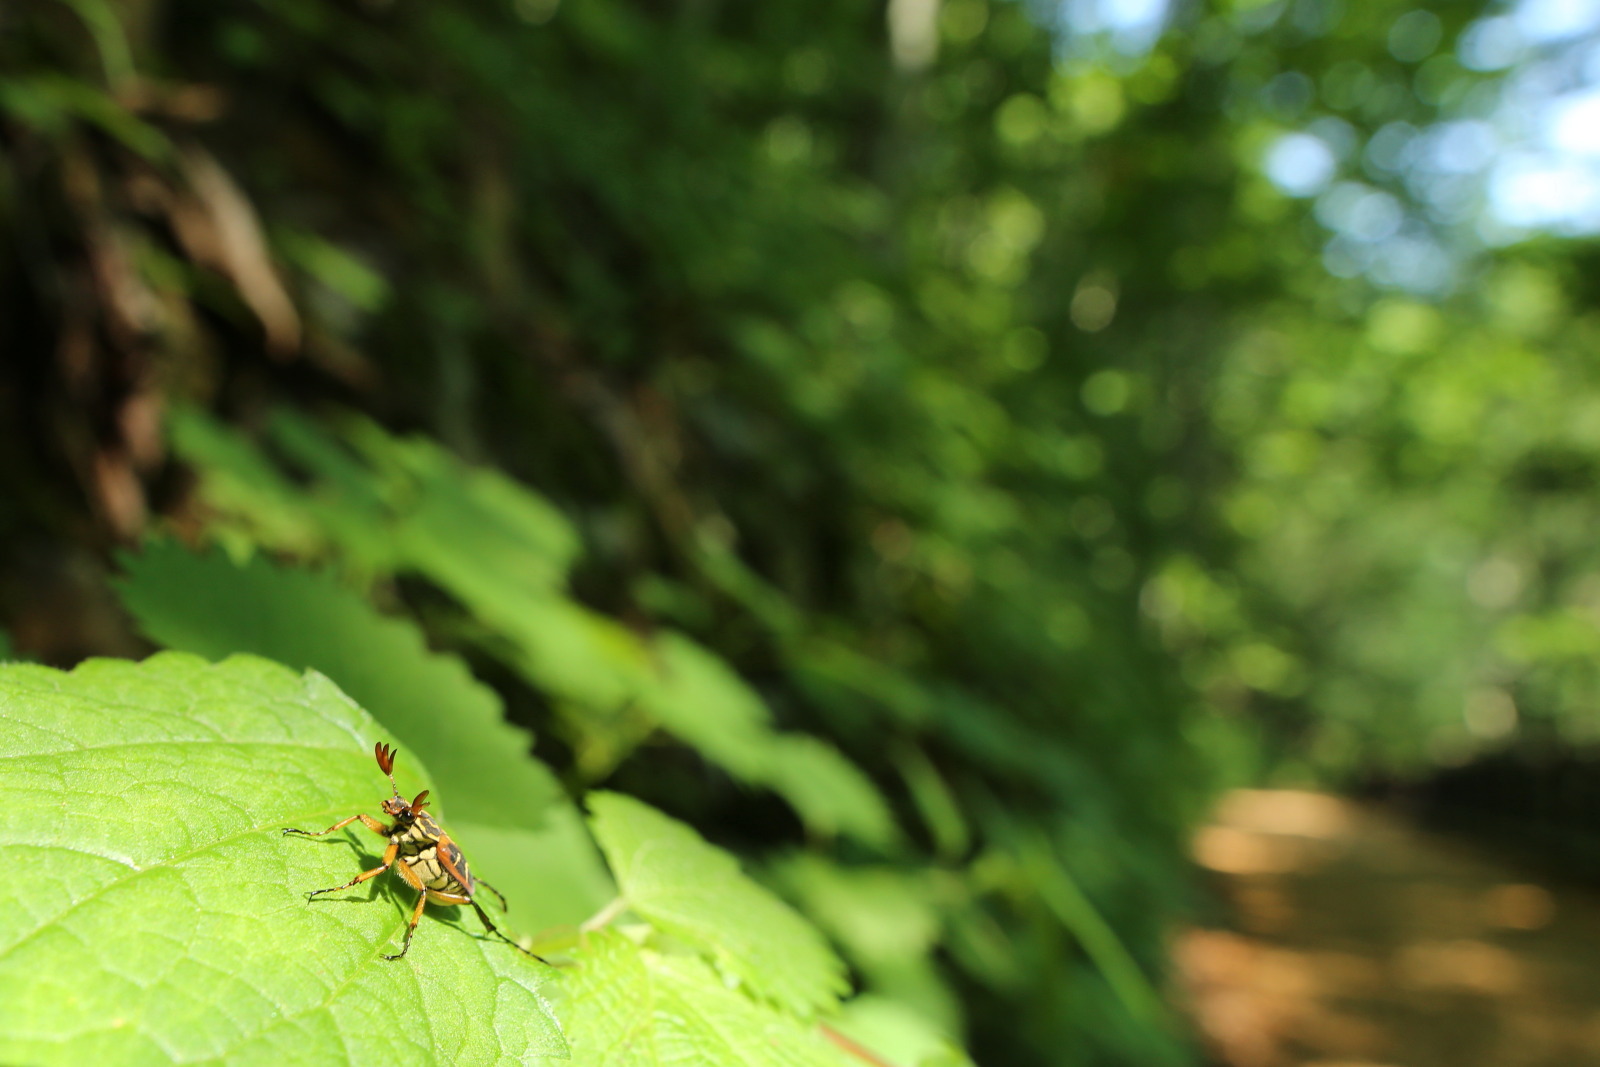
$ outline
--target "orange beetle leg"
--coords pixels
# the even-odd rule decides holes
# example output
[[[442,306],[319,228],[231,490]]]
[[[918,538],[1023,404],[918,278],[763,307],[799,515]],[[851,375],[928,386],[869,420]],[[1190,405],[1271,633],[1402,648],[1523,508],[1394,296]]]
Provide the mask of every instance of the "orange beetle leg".
[[[384,833],[386,827],[376,819],[366,814],[358,813],[347,818],[322,831],[312,832],[294,828],[283,828],[282,833],[286,835],[290,834],[308,837],[322,836],[340,830],[355,821],[360,820],[369,830],[380,834]]]
[[[398,842],[392,842],[383,854],[380,866],[361,873],[349,882],[340,886],[314,891],[308,894],[308,900],[322,894],[334,892],[349,888],[368,880],[384,872],[393,864],[398,851]]]

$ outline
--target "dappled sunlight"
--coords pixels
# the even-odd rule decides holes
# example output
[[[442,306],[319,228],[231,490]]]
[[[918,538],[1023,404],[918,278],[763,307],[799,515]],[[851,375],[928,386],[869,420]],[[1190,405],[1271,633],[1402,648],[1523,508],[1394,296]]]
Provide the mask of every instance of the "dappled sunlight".
[[[1294,835],[1313,838],[1334,838],[1348,834],[1359,810],[1348,802],[1325,794],[1291,790],[1235,790],[1224,797],[1217,814],[1217,824],[1248,831],[1280,835]]]
[[[1216,924],[1186,930],[1175,940],[1174,955],[1185,996],[1208,1046],[1226,1067],[1572,1067],[1600,1056],[1600,900],[1568,887],[1533,883],[1472,846],[1415,828],[1391,812],[1320,794],[1260,789],[1230,793],[1219,803],[1213,823],[1195,835],[1195,860],[1209,873],[1227,918]]]
[[[1226,874],[1247,875],[1281,874],[1314,868],[1329,856],[1329,851],[1319,843],[1230,827],[1219,826],[1206,828],[1199,832],[1195,846],[1195,857],[1203,867]]]

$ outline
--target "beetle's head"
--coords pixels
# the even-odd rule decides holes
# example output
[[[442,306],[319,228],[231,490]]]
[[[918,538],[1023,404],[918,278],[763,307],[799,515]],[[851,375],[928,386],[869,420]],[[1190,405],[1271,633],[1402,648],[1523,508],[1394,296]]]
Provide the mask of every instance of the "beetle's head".
[[[382,802],[382,809],[385,814],[392,817],[410,816],[411,812],[410,807],[404,799],[396,797],[387,799]]]
[[[394,748],[379,742],[374,749],[375,760],[390,780],[394,796],[382,802],[382,810],[392,817],[402,817],[411,818],[422,812],[429,790],[424,790],[408,803],[400,793],[392,775],[395,753]]]

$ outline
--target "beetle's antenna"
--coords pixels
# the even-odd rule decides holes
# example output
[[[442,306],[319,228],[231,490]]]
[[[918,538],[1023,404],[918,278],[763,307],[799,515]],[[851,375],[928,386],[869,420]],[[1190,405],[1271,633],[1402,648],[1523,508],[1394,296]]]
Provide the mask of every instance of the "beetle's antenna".
[[[396,753],[395,749],[382,742],[375,744],[374,753],[376,761],[380,767],[389,778],[395,798],[404,800],[392,775],[392,769]]]

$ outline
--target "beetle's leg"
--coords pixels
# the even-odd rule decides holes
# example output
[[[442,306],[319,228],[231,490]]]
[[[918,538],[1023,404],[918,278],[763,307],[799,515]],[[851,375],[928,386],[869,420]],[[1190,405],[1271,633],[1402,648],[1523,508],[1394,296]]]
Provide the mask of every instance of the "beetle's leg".
[[[512,946],[520,952],[549,966],[553,966],[549,961],[525,948],[499,931],[492,922],[482,907],[472,897],[465,897],[465,902],[471,905],[490,934]]]
[[[382,834],[386,829],[384,825],[374,818],[365,814],[359,813],[346,818],[322,831],[313,832],[294,828],[282,828],[283,835],[296,835],[308,837],[322,836],[340,830],[355,821],[359,820],[369,829],[376,833]]]
[[[427,887],[412,869],[410,864],[400,864],[395,870],[405,883],[416,891],[416,906],[411,911],[411,923],[405,929],[405,940],[400,947],[400,951],[391,955],[384,953],[385,960],[397,960],[411,950],[411,937],[416,931],[416,926],[422,919],[422,907],[427,904]],[[397,841],[395,848],[399,846]]]
[[[508,911],[508,906],[506,899],[500,891],[491,884],[480,878],[474,878],[476,884],[490,890],[500,900],[501,911]]]
[[[427,899],[434,903],[450,906],[465,904],[472,906],[490,934],[512,946],[522,953],[549,965],[550,962],[526,949],[499,931],[479,904],[469,894],[445,892],[430,889],[427,893]]]
[[[322,894],[334,892],[353,887],[382,873],[394,863],[399,847],[398,841],[392,841],[383,854],[380,866],[361,873],[349,882],[339,886],[314,891],[308,895],[308,900]]]
[[[428,897],[426,892],[420,892],[418,896],[412,915],[405,934],[401,951],[396,954],[384,954],[383,958],[391,961],[400,959],[405,956],[408,951],[416,928],[422,916]],[[403,873],[409,873],[409,868],[401,867]]]

